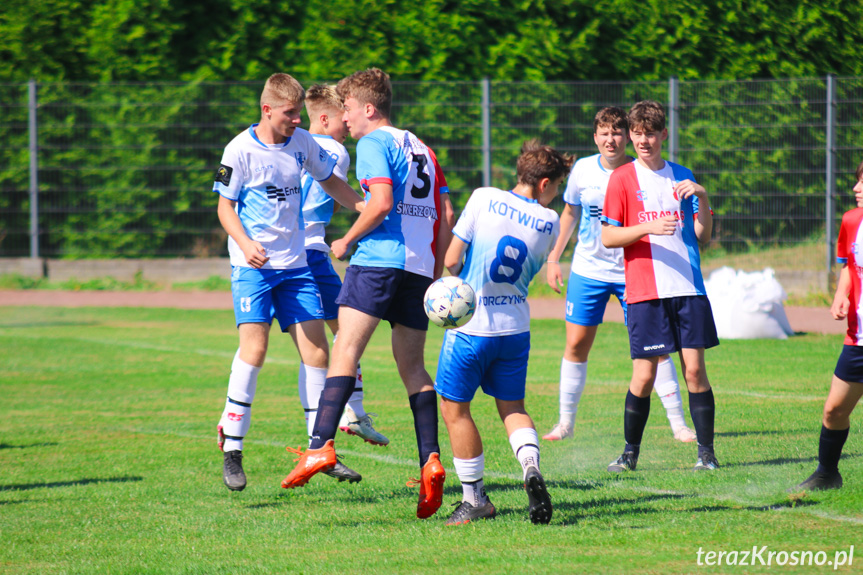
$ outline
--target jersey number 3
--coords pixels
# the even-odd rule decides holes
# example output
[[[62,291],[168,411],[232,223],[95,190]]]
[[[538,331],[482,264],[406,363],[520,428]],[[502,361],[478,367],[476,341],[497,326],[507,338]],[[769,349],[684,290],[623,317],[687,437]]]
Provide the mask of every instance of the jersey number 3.
[[[510,236],[504,236],[500,241],[497,246],[495,259],[492,261],[490,269],[490,278],[497,283],[504,283],[515,284],[520,277],[523,271],[523,264],[527,257],[528,251],[526,244],[520,239]],[[504,273],[507,268],[512,271],[510,274]],[[515,258],[511,255],[515,253]]]
[[[422,199],[427,198],[431,190],[431,183],[429,175],[426,170],[428,160],[426,156],[421,154],[412,156],[411,163],[411,167],[416,166],[416,177],[412,179],[410,193],[413,198]]]

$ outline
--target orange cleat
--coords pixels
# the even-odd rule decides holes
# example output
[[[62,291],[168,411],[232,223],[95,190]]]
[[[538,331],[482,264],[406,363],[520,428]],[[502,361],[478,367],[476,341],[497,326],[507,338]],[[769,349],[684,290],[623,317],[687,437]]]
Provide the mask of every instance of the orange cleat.
[[[442,504],[443,490],[446,474],[437,453],[432,453],[427,462],[422,469],[421,480],[412,479],[407,484],[409,487],[420,486],[419,500],[417,506],[417,517],[422,519],[430,517],[435,514]]]
[[[287,451],[300,456],[294,461],[298,461],[297,465],[291,472],[281,483],[282,488],[290,489],[304,486],[313,476],[319,472],[326,472],[331,470],[335,467],[337,460],[333,440],[328,440],[323,447],[316,449],[306,449],[305,453],[301,449],[286,447]]]

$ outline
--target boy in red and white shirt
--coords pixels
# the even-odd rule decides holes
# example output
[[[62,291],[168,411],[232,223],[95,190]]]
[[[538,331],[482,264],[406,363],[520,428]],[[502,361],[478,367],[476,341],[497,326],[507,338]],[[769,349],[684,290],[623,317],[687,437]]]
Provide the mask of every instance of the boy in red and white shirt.
[[[850,415],[863,395],[863,331],[860,320],[863,310],[861,303],[861,276],[863,269],[857,255],[863,248],[863,165],[861,161],[856,170],[856,184],[853,189],[858,207],[843,214],[837,247],[837,262],[843,264],[830,312],[837,321],[847,318],[848,328],[844,346],[837,363],[828,397],[824,406],[818,454],[819,463],[815,472],[795,489],[837,489],[842,487],[843,481],[838,469],[839,460],[850,430]]]
[[[653,388],[659,356],[678,351],[689,393],[690,410],[698,441],[696,471],[718,469],[718,463],[713,450],[715,404],[712,390],[706,374],[704,350],[719,343],[700,268],[699,244],[709,240],[712,229],[712,216],[706,191],[687,168],[664,160],[661,155],[662,143],[668,137],[662,105],[652,101],[642,101],[633,106],[628,115],[630,137],[638,159],[614,170],[609,179],[602,216],[602,243],[608,248],[624,247],[627,310],[633,373],[626,401],[624,422],[626,446],[622,455],[608,466],[609,472],[621,472],[635,469],[650,408],[650,394]]]

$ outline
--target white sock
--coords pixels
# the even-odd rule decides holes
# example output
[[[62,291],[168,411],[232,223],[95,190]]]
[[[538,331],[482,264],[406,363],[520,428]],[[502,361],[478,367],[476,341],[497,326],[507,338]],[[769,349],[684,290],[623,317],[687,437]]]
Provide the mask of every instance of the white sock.
[[[488,500],[484,488],[484,483],[483,479],[484,471],[484,453],[481,453],[479,456],[471,459],[459,459],[454,457],[453,461],[456,472],[462,484],[463,492],[463,500],[476,507],[484,505]]]
[[[563,359],[561,363],[560,380],[560,423],[565,425],[572,426],[575,420],[579,402],[586,383],[587,367],[587,362],[571,362]]]
[[[223,448],[225,452],[243,449],[243,439],[249,430],[251,418],[251,407],[256,390],[257,378],[261,368],[249,364],[240,359],[240,352],[238,348],[233,361],[229,381],[228,393],[225,407],[219,424],[222,428],[222,433],[226,436]]]
[[[516,457],[521,465],[525,475],[529,467],[535,467],[539,469],[540,462],[539,451],[539,440],[538,435],[535,429],[531,427],[516,429],[509,437],[509,441]]]
[[[666,413],[673,432],[686,425],[682,406],[682,402],[677,375],[674,363],[670,357],[658,363],[654,387],[661,400],[666,412]]]
[[[363,392],[363,381],[361,367],[358,363],[357,368],[357,376],[355,385],[355,389],[349,399],[348,404],[359,419],[366,414],[363,404],[364,393]]]
[[[298,389],[300,400],[304,410],[307,427],[308,437],[312,438],[320,397],[326,381],[327,368],[317,368],[308,366],[301,362],[300,365],[298,381]]]

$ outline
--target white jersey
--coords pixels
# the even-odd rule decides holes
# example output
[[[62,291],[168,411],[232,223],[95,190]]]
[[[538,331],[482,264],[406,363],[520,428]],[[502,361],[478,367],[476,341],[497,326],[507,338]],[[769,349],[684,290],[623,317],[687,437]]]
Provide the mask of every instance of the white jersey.
[[[325,228],[330,222],[334,213],[335,201],[305,169],[302,175],[302,213],[305,224],[305,248],[329,253],[330,249],[325,240]],[[316,142],[335,159],[337,168],[336,174],[347,174],[350,166],[350,157],[345,147],[328,135],[312,134]]]
[[[578,240],[574,251],[571,272],[594,280],[611,283],[625,283],[623,248],[606,248],[601,241],[601,218],[608,182],[612,171],[602,167],[600,153],[578,160],[572,168],[563,197],[564,201],[568,204],[582,207],[581,216],[578,229]]]
[[[526,299],[530,282],[542,267],[559,234],[559,218],[557,213],[532,200],[507,191],[488,187],[474,190],[452,233],[469,245],[464,266],[459,276],[475,290],[477,298],[476,311],[471,321],[457,331],[476,336],[512,335],[529,331],[530,311]]]
[[[226,146],[216,177],[213,190],[226,198],[237,202],[236,211],[249,238],[262,244],[270,260],[261,269],[294,269],[306,266],[304,226],[301,211],[301,174],[304,169],[319,181],[329,178],[335,170],[339,177],[346,179],[345,174],[338,174],[335,159],[322,149],[306,130],[297,128],[292,137],[282,144],[268,145],[260,141],[254,133],[255,124],[236,137]],[[250,267],[237,243],[229,237],[228,246],[231,266]]]

